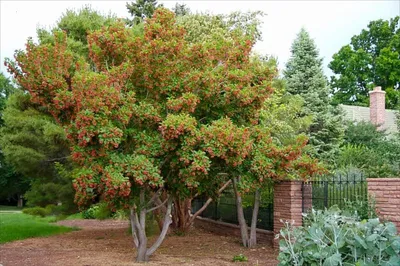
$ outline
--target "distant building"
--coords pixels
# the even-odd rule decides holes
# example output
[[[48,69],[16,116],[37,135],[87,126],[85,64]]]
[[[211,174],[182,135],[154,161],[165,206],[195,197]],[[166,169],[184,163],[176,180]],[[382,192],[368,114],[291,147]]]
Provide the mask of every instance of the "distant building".
[[[389,134],[399,133],[396,122],[396,110],[385,110],[385,92],[381,90],[381,87],[376,87],[374,90],[369,92],[370,96],[370,107],[366,107],[345,105],[340,105],[344,111],[346,120],[359,122],[360,121],[368,121],[377,126],[379,130],[385,130]]]

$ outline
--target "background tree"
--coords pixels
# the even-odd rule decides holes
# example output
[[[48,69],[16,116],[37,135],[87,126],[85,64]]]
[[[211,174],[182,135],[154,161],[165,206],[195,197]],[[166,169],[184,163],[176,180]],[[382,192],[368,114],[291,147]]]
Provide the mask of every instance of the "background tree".
[[[156,9],[163,6],[162,4],[158,4],[156,0],[136,0],[136,2],[127,3],[126,6],[128,10],[128,11],[132,17],[132,19],[127,19],[126,21],[127,25],[131,26],[139,24],[143,22],[145,18],[151,18],[153,14]],[[181,8],[180,11],[182,11]]]
[[[322,68],[322,59],[319,58],[319,54],[315,44],[304,28],[300,32],[297,36],[292,45],[291,50],[292,55],[288,62],[284,71],[284,76],[287,86],[287,92],[294,95],[300,95],[304,100],[304,116],[313,115],[313,121],[308,130],[309,142],[315,149],[311,152],[319,158],[326,161],[333,161],[339,149],[343,134],[342,117],[339,109],[330,105],[329,90]]]
[[[376,86],[381,86],[386,92],[386,107],[390,109],[395,109],[400,103],[400,39],[399,16],[389,20],[378,20],[369,22],[367,29],[362,30],[360,34],[352,37],[350,44],[343,46],[338,53],[333,55],[333,59],[329,65],[335,75],[331,77],[331,84],[334,103],[341,104],[369,106],[369,97],[368,92]]]
[[[0,188],[1,186],[0,195],[0,202],[4,204],[13,204],[17,202],[19,207],[23,207],[22,206],[21,196],[28,190],[29,186],[29,181],[20,174],[15,171],[14,167],[5,160],[4,152],[0,149]],[[6,104],[7,99],[17,90],[13,85],[10,79],[6,77],[3,73],[0,73],[0,133],[4,125],[4,111]]]
[[[185,5],[187,4],[181,3],[183,4],[177,3],[176,2],[175,7],[172,8],[172,12],[173,10],[176,16],[182,16],[191,14],[191,12],[190,8]]]
[[[261,11],[249,12],[241,12],[237,11],[229,14],[224,14],[198,13],[177,17],[177,23],[183,27],[188,32],[185,36],[186,40],[195,43],[199,43],[209,41],[216,38],[231,38],[232,33],[243,34],[250,38],[255,38],[256,41],[261,40],[261,32],[260,27],[262,22],[260,18],[264,15]]]
[[[60,162],[64,164],[68,164],[69,151],[64,131],[60,126],[56,125],[53,118],[38,106],[31,103],[29,94],[20,91],[15,93],[8,99],[6,107],[3,114],[4,121],[4,125],[1,130],[0,146],[8,164],[27,180],[31,185],[26,197],[31,205],[45,206],[51,204],[63,203],[66,211],[74,209],[73,202],[73,191],[71,179],[60,178],[54,166],[54,162]],[[63,193],[60,191],[68,191]]]

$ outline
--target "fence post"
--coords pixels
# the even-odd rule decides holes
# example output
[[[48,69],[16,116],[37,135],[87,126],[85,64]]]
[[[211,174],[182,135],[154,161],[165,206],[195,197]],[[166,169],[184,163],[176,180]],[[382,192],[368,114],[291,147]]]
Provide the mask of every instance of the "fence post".
[[[273,225],[274,229],[274,233],[276,236],[285,225],[280,221],[293,223],[294,226],[301,226],[302,224],[302,181],[282,181],[275,184],[274,187],[274,221]],[[278,248],[279,246],[279,239],[274,239],[273,247]]]

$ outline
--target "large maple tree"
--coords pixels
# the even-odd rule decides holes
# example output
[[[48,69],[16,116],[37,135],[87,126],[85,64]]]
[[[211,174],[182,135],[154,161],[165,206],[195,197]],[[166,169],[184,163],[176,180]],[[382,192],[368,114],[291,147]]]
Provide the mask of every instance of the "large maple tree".
[[[265,99],[273,92],[271,83],[276,71],[249,56],[255,39],[234,30],[228,38],[222,37],[199,43],[191,43],[185,39],[185,30],[177,24],[173,12],[161,8],[156,10],[152,18],[145,21],[144,34],[139,34],[119,22],[88,34],[89,58],[78,57],[71,52],[64,32],[54,32],[55,44],[38,44],[28,41],[25,51],[16,52],[15,61],[7,61],[6,65],[20,85],[30,92],[32,101],[45,107],[65,129],[71,144],[72,157],[80,170],[75,177],[76,202],[81,205],[89,204],[95,197],[100,196],[112,206],[129,208],[134,242],[137,248],[137,261],[147,261],[150,255],[159,247],[167,232],[171,219],[172,200],[196,192],[216,193],[229,179],[233,179],[239,196],[243,192],[260,187],[264,182],[294,176],[308,176],[319,170],[314,161],[302,155],[302,149],[307,141],[302,137],[289,146],[283,146],[274,142],[267,127],[259,125],[259,115]],[[145,232],[146,213],[166,205],[162,232],[149,249]],[[168,195],[160,201],[160,194]]]

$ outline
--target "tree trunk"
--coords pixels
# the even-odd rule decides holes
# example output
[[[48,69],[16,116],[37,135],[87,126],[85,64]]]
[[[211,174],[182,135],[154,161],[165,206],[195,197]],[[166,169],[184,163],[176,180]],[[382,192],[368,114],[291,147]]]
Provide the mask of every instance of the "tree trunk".
[[[175,230],[180,233],[185,233],[189,230],[191,223],[190,224],[191,212],[191,204],[192,200],[191,198],[187,198],[185,199],[176,199],[174,202],[174,223],[173,225]]]
[[[18,197],[17,202],[17,206],[18,208],[22,208],[23,206],[23,199],[22,195],[18,194],[17,197]]]
[[[251,226],[250,233],[250,237],[248,245],[249,248],[253,248],[255,247],[257,243],[256,234],[256,228],[258,217],[259,208],[260,204],[260,191],[258,188],[255,192],[254,204],[253,209]]]
[[[161,232],[158,238],[152,247],[151,247],[147,250],[146,255],[148,257],[154,253],[156,249],[160,246],[166,235],[168,231],[168,229],[172,221],[171,219],[171,215],[172,205],[173,199],[171,195],[168,199],[167,206],[167,210],[165,214],[163,227]]]
[[[146,227],[146,213],[162,207],[166,203],[156,204],[159,205],[151,209],[147,210],[145,202],[145,191],[143,188],[140,192],[140,204],[139,209],[135,204],[130,210],[130,217],[132,233],[133,241],[136,248],[137,252],[136,262],[146,262],[149,260],[149,256],[153,254],[156,249],[160,246],[166,235],[171,221],[171,212],[173,199],[169,195],[167,202],[167,206],[164,218],[163,227],[161,232],[158,238],[154,244],[149,248],[147,248],[147,238],[145,229]]]
[[[240,228],[242,243],[244,247],[248,247],[248,239],[249,241],[248,234],[248,230],[243,211],[242,199],[237,189],[237,183],[239,180],[239,178],[233,178],[233,184],[236,201],[237,209],[238,220]]]

